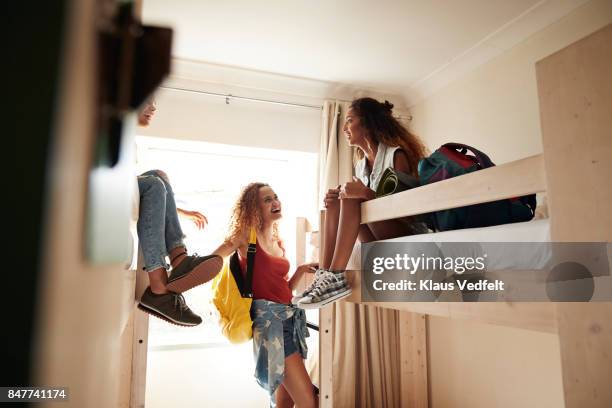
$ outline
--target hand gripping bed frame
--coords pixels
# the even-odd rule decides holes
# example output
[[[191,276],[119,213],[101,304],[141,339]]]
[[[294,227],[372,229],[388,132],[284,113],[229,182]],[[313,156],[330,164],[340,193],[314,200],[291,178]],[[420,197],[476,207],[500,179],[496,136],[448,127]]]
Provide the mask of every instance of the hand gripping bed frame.
[[[541,122],[543,153],[488,169],[363,203],[361,223],[365,223],[402,217],[533,193],[547,192],[549,206],[550,240],[561,242],[612,242],[612,28],[612,24],[536,63]],[[378,306],[400,310],[401,357],[401,399],[403,407],[427,407],[429,402],[426,345],[426,315],[432,315],[553,333],[559,335],[564,399],[567,408],[598,407],[612,407],[612,302],[587,303],[426,303],[404,302],[400,303],[373,303]],[[320,311],[319,353],[320,381],[320,407],[333,407],[332,344],[333,333],[332,308],[328,306]],[[352,271],[350,277],[354,293],[345,301],[361,303],[358,272]]]

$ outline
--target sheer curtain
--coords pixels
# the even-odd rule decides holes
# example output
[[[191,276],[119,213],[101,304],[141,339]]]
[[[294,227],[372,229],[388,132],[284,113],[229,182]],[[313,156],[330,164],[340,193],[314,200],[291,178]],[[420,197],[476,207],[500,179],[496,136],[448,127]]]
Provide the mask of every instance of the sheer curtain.
[[[342,129],[348,108],[350,103],[339,101],[325,101],[323,108],[323,116],[320,146],[319,173],[319,205],[321,206],[325,195],[328,189],[336,187],[341,183],[351,180],[353,172],[352,159],[352,151],[343,135]]]
[[[333,305],[334,324],[333,353],[334,407],[400,407],[400,397],[399,324],[397,311],[372,306],[360,305],[341,301]],[[326,101],[324,104],[320,150],[319,205],[322,206],[324,196],[327,190],[350,180],[353,174],[352,152],[341,129],[350,103],[340,101]]]

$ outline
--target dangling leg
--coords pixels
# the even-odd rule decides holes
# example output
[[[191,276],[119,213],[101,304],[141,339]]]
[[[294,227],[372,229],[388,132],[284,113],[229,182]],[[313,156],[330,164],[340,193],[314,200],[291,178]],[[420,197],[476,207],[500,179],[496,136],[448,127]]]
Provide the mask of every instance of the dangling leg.
[[[160,170],[151,170],[142,174],[140,177],[155,177],[162,183],[165,188],[164,200],[165,204],[165,210],[163,214],[164,226],[164,240],[167,251],[170,257],[174,262],[172,266],[176,266],[183,258],[182,254],[187,252],[185,247],[184,240],[185,236],[182,230],[178,216],[173,190],[168,177],[166,173]]]
[[[140,194],[139,215],[137,226],[138,235],[145,263],[145,269],[149,274],[150,285],[153,293],[160,294],[167,293],[166,285],[167,279],[166,270],[170,267],[166,261],[167,251],[165,243],[165,233],[166,191],[164,185],[160,179],[156,177],[148,175],[138,176],[138,185]]]
[[[336,240],[338,231],[340,215],[340,200],[336,200],[327,205],[325,212],[325,223],[322,229],[324,236],[324,240],[323,255],[320,261],[320,267],[324,269],[329,269],[332,261],[336,244]]]
[[[325,244],[323,254],[323,260],[321,264],[324,269],[341,270],[345,269],[351,254],[357,237],[362,242],[370,242],[375,239],[370,229],[365,225],[360,225],[360,221],[361,215],[360,210],[361,200],[356,200],[346,199],[342,200],[336,199],[327,206],[325,220]]]
[[[165,222],[166,190],[162,181],[157,177],[149,175],[138,176],[138,182],[140,194],[139,217],[137,227],[139,239],[145,261],[145,269],[148,273],[150,285],[143,294],[138,307],[148,313],[175,324],[186,326],[194,326],[200,324],[202,320],[188,308],[182,295],[170,292],[167,286],[167,270],[169,266],[166,261],[167,252],[165,242]]]
[[[361,209],[361,204],[362,200],[354,199],[342,199],[340,202],[340,213],[337,238],[335,245],[333,257],[330,266],[331,271],[342,271],[345,269],[350,257],[357,238],[360,231]]]
[[[335,243],[332,253],[330,243],[325,242],[325,250],[328,258],[332,254],[330,262],[327,257],[323,262],[329,262],[328,267],[318,274],[311,288],[297,303],[299,307],[306,309],[319,308],[351,294],[351,289],[348,284],[344,270],[350,258],[351,252],[360,230],[360,206],[362,201],[357,199],[340,199],[339,204],[339,214],[336,221],[335,214],[331,224],[328,224],[326,219],[325,234],[329,233],[334,239]],[[334,228],[337,232],[334,235]]]
[[[325,218],[324,225],[320,225],[320,230],[323,235],[322,240],[324,242],[322,259],[319,260],[319,268],[314,275],[314,279],[308,287],[302,292],[292,298],[292,303],[297,304],[312,291],[317,284],[319,277],[323,271],[329,269],[333,255],[335,246],[340,210],[339,189],[330,189],[327,193],[324,201],[325,209]]]

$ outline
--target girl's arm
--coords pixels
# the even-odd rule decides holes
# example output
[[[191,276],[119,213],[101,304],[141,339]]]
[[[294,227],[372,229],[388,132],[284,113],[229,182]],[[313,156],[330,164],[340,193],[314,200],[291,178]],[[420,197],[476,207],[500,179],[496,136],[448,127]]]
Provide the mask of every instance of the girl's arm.
[[[239,249],[241,249],[241,252],[246,252],[246,250],[248,239],[246,234],[241,234],[239,237],[227,240],[222,243],[218,248],[213,251],[213,255],[218,255],[224,258],[228,257],[234,252]]]
[[[353,181],[348,182],[341,186],[339,196],[340,199],[359,199],[363,201],[367,201],[375,198],[375,192],[363,184],[363,182],[357,177],[353,176]]]
[[[201,230],[207,225],[208,221],[205,215],[197,211],[186,210],[181,208],[176,207],[177,213],[181,216],[187,218],[194,223],[199,230]]]
[[[314,273],[318,267],[318,263],[312,263],[308,264],[304,264],[299,266],[291,277],[288,282],[291,290],[294,290],[299,280],[307,273]]]

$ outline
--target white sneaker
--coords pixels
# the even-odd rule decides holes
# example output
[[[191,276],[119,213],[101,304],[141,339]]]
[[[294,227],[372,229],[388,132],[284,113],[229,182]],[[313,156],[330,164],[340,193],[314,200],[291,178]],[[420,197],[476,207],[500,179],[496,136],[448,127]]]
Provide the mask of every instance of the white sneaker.
[[[292,304],[297,305],[299,301],[309,294],[314,288],[318,282],[318,279],[321,274],[326,270],[319,268],[315,271],[313,282],[312,280],[311,284],[300,294],[292,297]]]
[[[347,282],[345,272],[333,272],[324,270],[316,281],[316,286],[305,296],[297,303],[297,307],[305,309],[317,309],[352,294],[352,291]]]

